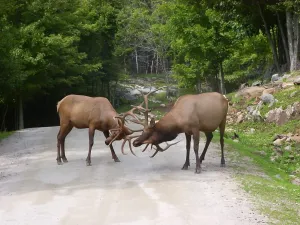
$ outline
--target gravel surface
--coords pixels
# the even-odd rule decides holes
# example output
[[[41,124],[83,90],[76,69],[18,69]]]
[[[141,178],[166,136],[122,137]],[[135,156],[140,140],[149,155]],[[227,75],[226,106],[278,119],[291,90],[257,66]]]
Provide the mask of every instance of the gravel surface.
[[[155,225],[159,224],[186,225],[202,224],[209,225],[229,225],[262,224],[267,223],[267,219],[255,211],[246,194],[239,188],[237,182],[232,178],[233,170],[224,150],[228,165],[224,168],[220,167],[220,146],[212,143],[209,148],[203,165],[201,174],[195,174],[195,157],[191,149],[191,167],[186,171],[180,170],[185,160],[185,138],[183,133],[176,138],[184,140],[162,153],[158,153],[153,159],[149,158],[154,150],[141,152],[142,147],[134,149],[138,157],[131,155],[127,145],[126,149],[127,155],[122,155],[120,148],[121,142],[114,142],[115,151],[121,162],[115,163],[111,157],[110,149],[104,144],[104,134],[96,132],[94,145],[92,153],[92,166],[86,166],[85,159],[87,155],[88,143],[87,129],[79,130],[74,128],[66,139],[66,155],[69,162],[60,166],[56,164],[56,137],[59,127],[45,127],[21,130],[17,132],[0,143],[0,225],[7,225],[49,225],[64,224],[68,225],[119,224]],[[200,154],[204,146],[204,134],[200,144]]]

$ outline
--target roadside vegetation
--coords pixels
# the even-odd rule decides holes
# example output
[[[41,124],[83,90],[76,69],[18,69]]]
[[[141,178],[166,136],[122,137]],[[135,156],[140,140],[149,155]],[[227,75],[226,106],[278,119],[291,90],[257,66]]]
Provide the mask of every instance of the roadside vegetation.
[[[14,133],[12,132],[0,132],[0,141],[8,137]]]

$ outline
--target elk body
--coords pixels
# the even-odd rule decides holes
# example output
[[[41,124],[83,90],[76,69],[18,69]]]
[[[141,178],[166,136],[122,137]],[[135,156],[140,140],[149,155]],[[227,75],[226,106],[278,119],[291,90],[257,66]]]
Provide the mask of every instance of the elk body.
[[[147,143],[145,150],[149,144],[156,146],[156,151],[152,157],[156,155],[158,151],[164,151],[172,145],[178,143],[168,144],[163,150],[159,145],[160,143],[170,141],[176,138],[181,133],[185,133],[186,139],[186,159],[182,169],[185,170],[190,166],[190,161],[189,157],[190,153],[191,139],[193,136],[194,149],[196,160],[196,173],[201,173],[201,164],[205,157],[206,152],[213,137],[213,132],[219,127],[220,134],[221,154],[222,152],[221,161],[221,166],[225,166],[224,149],[224,134],[226,122],[226,117],[228,110],[228,100],[222,94],[215,92],[211,92],[194,95],[186,95],[179,97],[174,105],[169,112],[156,123],[152,117],[149,126],[148,123],[147,112],[150,112],[146,103],[146,105],[146,109],[139,107],[138,108],[145,113],[145,118],[143,133],[133,142],[133,146],[137,147]],[[205,133],[207,140],[203,151],[200,157],[198,153],[200,137],[200,131]],[[145,103],[148,96],[144,96]]]
[[[65,139],[74,126],[79,129],[88,128],[89,140],[89,148],[88,155],[86,159],[86,164],[91,166],[91,152],[94,141],[94,136],[95,130],[102,131],[106,139],[105,143],[108,145],[111,141],[110,133],[115,134],[117,130],[118,135],[113,135],[115,140],[119,140],[134,132],[125,126],[122,126],[120,120],[115,118],[115,117],[119,116],[107,98],[101,97],[91,97],[80,95],[68,95],[58,102],[57,106],[57,110],[60,120],[60,129],[57,136],[57,162],[59,165],[63,162],[68,162],[65,153]],[[112,157],[116,163],[120,161],[115,153],[112,144],[109,145]]]

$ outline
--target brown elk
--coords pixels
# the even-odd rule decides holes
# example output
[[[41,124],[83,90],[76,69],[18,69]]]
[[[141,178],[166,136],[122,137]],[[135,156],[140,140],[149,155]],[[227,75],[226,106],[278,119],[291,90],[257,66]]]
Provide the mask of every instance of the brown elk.
[[[61,158],[64,162],[68,162],[65,153],[65,139],[74,126],[79,129],[88,128],[89,140],[89,148],[88,155],[86,159],[86,163],[89,167],[91,164],[91,152],[94,141],[94,136],[95,130],[102,131],[105,137],[106,137],[105,144],[109,145],[114,162],[120,162],[110,142],[113,140],[121,140],[136,131],[130,129],[122,124],[121,119],[118,119],[118,114],[113,107],[107,98],[103,97],[92,97],[80,95],[68,95],[57,103],[57,110],[60,120],[60,129],[57,136],[57,164],[61,165],[62,163]],[[135,108],[125,113],[126,116],[131,115],[136,118],[133,112]]]
[[[179,97],[170,111],[166,114],[156,123],[152,117],[149,126],[147,115],[149,111],[147,101],[148,96],[144,96],[144,100],[147,108],[135,107],[145,114],[144,128],[142,134],[133,142],[133,146],[136,147],[146,144],[145,150],[149,144],[156,147],[156,152],[150,157],[154,157],[159,151],[161,152],[167,150],[172,145],[179,143],[168,144],[163,150],[159,145],[160,143],[170,141],[176,138],[181,133],[185,133],[186,139],[186,160],[182,168],[183,170],[187,170],[190,165],[190,161],[189,156],[190,152],[191,138],[193,135],[194,149],[196,160],[196,173],[201,173],[201,164],[205,157],[206,152],[213,137],[213,132],[219,127],[220,134],[221,154],[222,152],[221,161],[221,166],[225,166],[224,149],[224,134],[226,122],[226,117],[228,110],[228,99],[221,94],[216,92],[211,92],[194,95],[186,95]],[[205,133],[207,140],[203,151],[200,158],[198,154],[200,135],[200,131]],[[140,121],[139,124],[143,124]]]

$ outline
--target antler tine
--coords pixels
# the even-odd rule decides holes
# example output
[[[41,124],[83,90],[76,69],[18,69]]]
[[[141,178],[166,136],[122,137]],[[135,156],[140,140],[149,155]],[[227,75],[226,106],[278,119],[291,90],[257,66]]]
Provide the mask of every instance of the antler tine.
[[[141,107],[141,106],[137,108],[144,113],[145,120],[144,124],[146,124],[143,126],[148,127],[148,121],[149,123],[148,118],[148,116],[149,118],[148,113],[152,111],[150,109],[149,111],[148,104],[148,96],[153,93],[159,90],[159,89],[152,91],[151,92],[151,88],[150,91],[146,94],[145,95],[142,93],[143,92],[139,90],[139,91],[142,95],[144,100],[145,106],[145,108]]]
[[[162,152],[166,150],[173,145],[174,145],[180,142],[181,140],[178,141],[171,144],[168,144],[166,141],[167,145],[163,150],[158,144],[154,146],[156,147],[155,151],[156,149],[155,153],[151,156],[149,157],[152,158],[160,151],[161,152]]]
[[[128,141],[129,143],[129,147],[132,154],[136,156],[132,149],[131,140],[132,139],[140,136],[138,135],[134,135],[136,136],[127,136],[125,137],[123,142],[121,146],[122,154],[126,155],[124,152],[124,147],[126,142]]]

